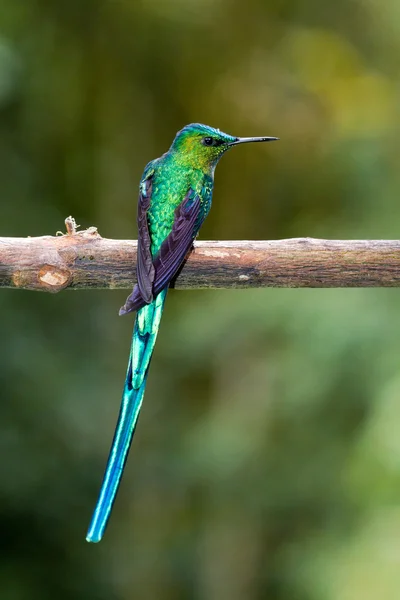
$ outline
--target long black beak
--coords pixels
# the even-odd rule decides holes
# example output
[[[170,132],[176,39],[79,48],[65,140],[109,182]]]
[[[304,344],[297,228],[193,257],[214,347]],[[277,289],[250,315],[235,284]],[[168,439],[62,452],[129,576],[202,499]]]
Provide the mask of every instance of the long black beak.
[[[231,146],[236,145],[243,143],[256,142],[266,142],[279,140],[279,138],[277,137],[249,137],[245,138],[237,138],[232,142],[227,145]]]

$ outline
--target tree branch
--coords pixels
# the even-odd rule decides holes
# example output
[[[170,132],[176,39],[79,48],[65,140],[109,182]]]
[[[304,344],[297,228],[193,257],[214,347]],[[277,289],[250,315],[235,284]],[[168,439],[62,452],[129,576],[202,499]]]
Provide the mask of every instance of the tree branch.
[[[236,241],[196,242],[194,249],[176,280],[176,288],[316,287],[400,287],[400,241],[380,240],[341,241],[298,238],[278,241]],[[100,236],[94,227],[77,233],[74,221],[70,218],[66,222],[68,234],[59,237],[47,236],[32,238],[0,238],[0,287],[57,292],[66,288],[111,288],[131,289],[135,281],[136,241],[104,239]]]

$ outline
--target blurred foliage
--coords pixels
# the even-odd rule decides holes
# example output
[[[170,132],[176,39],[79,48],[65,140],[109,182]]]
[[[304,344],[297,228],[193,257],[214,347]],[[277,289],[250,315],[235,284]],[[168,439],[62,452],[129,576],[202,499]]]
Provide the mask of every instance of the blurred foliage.
[[[100,600],[203,600],[353,600],[398,599],[400,592],[400,315],[398,290],[282,290],[170,292],[152,367],[147,394],[126,473],[106,537],[98,547],[83,541],[100,482],[119,406],[132,322],[116,316],[126,292],[67,292],[56,296],[8,290],[1,291],[2,335],[0,426],[1,600],[71,599]],[[326,2],[270,0],[146,0],[0,0],[0,161],[1,235],[19,236],[55,233],[71,213],[84,228],[95,224],[106,237],[135,237],[136,188],[145,163],[167,150],[176,131],[188,122],[202,121],[237,135],[279,135],[279,144],[237,148],[218,165],[213,209],[202,231],[203,239],[265,239],[294,236],[399,238],[400,223],[398,144],[400,124],[398,62],[400,47],[399,2],[366,0]]]

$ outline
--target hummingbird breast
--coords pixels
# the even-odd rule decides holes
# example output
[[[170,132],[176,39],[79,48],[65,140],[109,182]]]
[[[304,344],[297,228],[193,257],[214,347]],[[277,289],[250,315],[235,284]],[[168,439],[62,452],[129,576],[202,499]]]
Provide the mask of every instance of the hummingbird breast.
[[[190,188],[200,197],[202,207],[199,228],[210,208],[213,183],[212,178],[199,170],[175,165],[173,161],[163,160],[162,164],[157,165],[153,176],[151,200],[148,215],[149,230],[152,242],[151,249],[153,257],[157,254],[163,241],[171,233],[175,217],[175,211],[184,199]]]

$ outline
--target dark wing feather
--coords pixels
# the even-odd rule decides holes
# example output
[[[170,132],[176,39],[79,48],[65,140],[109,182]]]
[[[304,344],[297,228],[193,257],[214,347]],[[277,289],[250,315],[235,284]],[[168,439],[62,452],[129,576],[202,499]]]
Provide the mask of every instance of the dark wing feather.
[[[167,236],[162,244],[158,253],[154,259],[153,263],[155,274],[152,290],[154,296],[167,286],[176,274],[190,249],[197,234],[201,223],[201,202],[199,197],[190,189],[182,202],[175,211],[175,217],[171,233]],[[120,311],[121,315],[137,310],[146,304],[143,298],[138,285],[137,285]]]
[[[152,179],[154,172],[153,170],[148,177],[141,182],[139,196],[137,221],[138,225],[137,273],[137,283],[139,292],[145,304],[150,303],[153,299],[153,285],[155,274],[151,252],[151,240],[148,226],[147,213],[150,206],[152,190]]]
[[[153,287],[153,293],[156,295],[170,282],[178,271],[192,245],[200,226],[199,219],[201,204],[200,198],[190,189],[183,202],[178,207],[175,212],[175,217],[173,227],[171,232],[163,242],[157,255],[154,260],[155,276]]]

